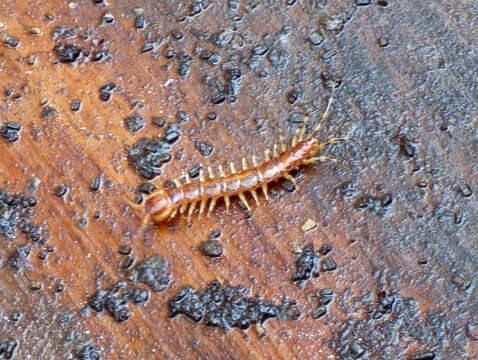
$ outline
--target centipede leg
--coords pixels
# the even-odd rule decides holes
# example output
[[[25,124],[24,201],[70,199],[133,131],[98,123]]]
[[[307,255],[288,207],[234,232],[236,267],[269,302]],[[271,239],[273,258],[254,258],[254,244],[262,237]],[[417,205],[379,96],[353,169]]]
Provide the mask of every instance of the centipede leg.
[[[194,203],[191,203],[189,208],[187,221],[188,221],[189,224],[191,216],[192,215],[196,207],[197,202],[192,202]]]
[[[260,205],[257,193],[255,189],[251,189],[253,190],[250,190],[250,192],[255,201],[258,206]]]
[[[284,178],[292,182],[294,185],[297,191],[298,189],[299,191],[299,186],[298,186],[295,178],[291,175],[287,173],[283,175]]]
[[[300,130],[300,128],[297,128],[295,132],[294,136],[292,140],[292,147],[295,147],[296,146],[298,142],[298,138]]]
[[[199,214],[199,218],[203,213],[206,205],[207,200],[202,200],[200,204]]]
[[[277,148],[278,148],[277,144],[274,144],[273,147],[273,153],[274,157],[278,157],[279,155]]]
[[[207,215],[207,217],[209,217],[215,206],[217,201],[217,198],[212,198],[210,203]]]
[[[178,209],[176,208],[172,213],[169,218],[169,220],[173,219],[176,215],[178,213]]]
[[[280,149],[282,153],[286,151],[286,146],[284,142],[282,131],[283,130],[279,129],[279,133],[280,133],[279,137],[280,141]],[[255,164],[254,166],[256,166]]]
[[[224,198],[226,206],[226,209],[229,210],[230,205],[230,201],[229,196],[225,196]]]
[[[182,205],[179,211],[181,213],[179,214],[184,214],[188,206],[188,204],[184,204],[186,205]]]
[[[239,193],[238,195],[241,201],[244,205],[248,211],[251,211],[250,207],[248,203],[244,194],[243,193]]]
[[[263,184],[265,185],[262,185],[262,189],[265,197],[267,201],[268,200],[269,200],[267,189],[267,184]]]

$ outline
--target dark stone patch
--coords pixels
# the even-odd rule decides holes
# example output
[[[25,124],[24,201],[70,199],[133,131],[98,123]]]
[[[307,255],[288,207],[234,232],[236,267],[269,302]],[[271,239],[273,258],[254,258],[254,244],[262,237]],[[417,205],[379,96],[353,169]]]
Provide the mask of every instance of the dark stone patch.
[[[168,261],[160,255],[155,255],[147,260],[140,262],[136,265],[135,270],[134,278],[139,282],[147,285],[151,287],[153,291],[158,292],[165,290],[169,285],[171,281],[170,271]]]
[[[46,119],[50,119],[54,117],[57,113],[56,109],[50,106],[46,106],[42,109],[41,116],[42,118]]]
[[[26,238],[41,245],[45,244],[47,242],[47,238],[43,236],[47,229],[36,225],[31,220],[34,215],[32,208],[36,206],[37,202],[35,198],[18,195],[13,195],[3,189],[0,192],[0,238],[5,238],[11,240],[16,238],[17,234],[17,227],[25,234]]]
[[[145,124],[145,123],[142,117],[138,114],[132,114],[125,119],[125,123],[128,130],[132,132],[137,132],[143,128]]]
[[[301,253],[299,257],[297,258],[296,263],[296,272],[293,276],[292,280],[300,283],[307,280],[311,277],[313,272],[317,265],[317,259],[316,255],[315,250],[312,244],[309,244],[303,248]]]
[[[202,155],[205,157],[209,157],[213,152],[214,150],[214,146],[208,143],[203,141],[197,140],[196,143],[196,147],[201,154]]]
[[[234,287],[227,285],[223,286],[217,281],[211,282],[206,290],[199,290],[192,287],[186,286],[175,296],[169,302],[169,317],[174,317],[180,313],[196,323],[202,321],[207,326],[216,327],[220,327],[228,332],[234,328],[246,329],[255,324],[263,324],[267,319],[274,318],[278,318],[284,320],[297,320],[300,316],[300,312],[295,303],[286,301],[280,306],[268,301],[263,301],[257,298],[251,298],[249,291],[240,286]]]
[[[7,264],[10,269],[14,271],[22,271],[24,267],[28,262],[28,259],[31,252],[31,247],[28,245],[24,244],[19,246],[14,250],[11,252],[7,259]]]
[[[57,58],[60,63],[64,63],[71,64],[80,61],[84,56],[88,56],[88,52],[80,48],[78,45],[60,43],[54,46],[53,50]]]
[[[111,82],[104,85],[99,88],[99,96],[101,101],[106,101],[110,100],[114,92],[117,87],[115,83],[114,83]]]
[[[4,123],[0,123],[0,136],[9,142],[14,142],[18,140],[19,140],[21,131],[22,130],[22,126],[20,123],[16,122],[8,122]]]
[[[128,149],[128,157],[129,165],[132,167],[144,177],[149,180],[153,178],[161,173],[161,167],[172,159],[172,157],[170,153],[171,145],[164,141],[160,140],[157,138],[142,138],[132,146],[134,147]]]
[[[132,315],[129,305],[131,303],[138,306],[142,306],[146,305],[150,298],[150,294],[148,290],[143,289],[131,286],[127,286],[126,282],[119,282],[115,285],[107,290],[99,290],[88,299],[88,306],[96,312],[101,312],[105,310],[107,314],[114,318],[118,322],[126,322]]]
[[[102,358],[98,348],[96,348],[90,344],[86,344],[75,352],[75,357],[80,360],[101,360]]]

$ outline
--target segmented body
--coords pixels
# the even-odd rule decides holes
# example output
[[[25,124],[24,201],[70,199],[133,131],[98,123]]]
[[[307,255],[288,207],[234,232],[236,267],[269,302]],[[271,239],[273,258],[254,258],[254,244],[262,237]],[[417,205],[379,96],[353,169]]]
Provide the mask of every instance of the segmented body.
[[[268,184],[281,178],[285,178],[296,184],[295,180],[289,173],[303,165],[318,161],[337,160],[317,155],[318,151],[335,142],[349,139],[348,137],[340,138],[333,138],[321,144],[313,135],[320,129],[320,123],[308,137],[303,140],[306,130],[305,121],[302,130],[297,131],[292,142],[292,146],[288,151],[283,144],[281,135],[281,153],[276,152],[278,147],[274,144],[273,158],[270,158],[270,152],[266,150],[265,161],[259,166],[254,155],[252,159],[253,167],[249,169],[246,159],[242,159],[243,168],[239,173],[231,162],[231,175],[226,175],[223,169],[219,165],[219,177],[214,176],[212,169],[208,168],[210,178],[206,179],[201,169],[198,182],[191,182],[186,175],[186,184],[181,184],[175,180],[177,186],[173,188],[166,188],[153,193],[148,197],[143,205],[132,205],[135,207],[146,210],[147,218],[151,217],[157,222],[172,219],[178,214],[188,213],[188,222],[198,203],[200,203],[199,214],[203,213],[207,202],[210,201],[208,215],[210,214],[219,199],[224,198],[227,209],[230,203],[229,197],[238,196],[247,209],[250,209],[244,193],[249,192],[259,206],[259,202],[256,190],[262,188],[266,199],[268,198],[267,189]],[[332,99],[331,95],[326,112],[322,115],[322,120],[326,119]]]

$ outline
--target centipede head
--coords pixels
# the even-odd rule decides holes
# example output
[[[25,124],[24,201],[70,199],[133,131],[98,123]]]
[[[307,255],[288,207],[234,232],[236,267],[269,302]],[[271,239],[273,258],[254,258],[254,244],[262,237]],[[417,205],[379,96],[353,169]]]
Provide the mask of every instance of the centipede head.
[[[164,196],[164,192],[165,191],[161,190],[156,192],[150,196],[145,200],[144,206],[147,214],[151,216],[155,222],[160,222],[166,220],[170,217],[174,210],[170,205],[168,199]]]

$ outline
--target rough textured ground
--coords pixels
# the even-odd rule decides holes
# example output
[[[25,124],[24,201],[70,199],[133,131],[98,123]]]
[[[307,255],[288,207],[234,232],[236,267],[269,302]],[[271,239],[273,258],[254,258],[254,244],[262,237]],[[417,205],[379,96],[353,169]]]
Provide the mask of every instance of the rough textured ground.
[[[366,0],[328,1],[109,1],[13,1],[0,3],[0,189],[38,201],[25,207],[1,193],[0,211],[0,359],[152,359],[478,359],[478,309],[476,275],[478,271],[478,81],[478,6],[474,0],[432,2]],[[331,112],[319,135],[322,140],[335,136],[350,136],[358,141],[336,144],[324,152],[339,161],[302,168],[296,175],[300,190],[283,181],[273,185],[269,202],[260,194],[261,205],[248,216],[235,200],[228,213],[222,201],[209,218],[194,216],[189,226],[184,218],[138,231],[144,214],[131,210],[124,200],[133,200],[146,177],[159,189],[188,172],[197,176],[199,165],[214,169],[256,154],[262,162],[266,148],[279,141],[279,128],[289,141],[308,113],[310,130],[326,107],[333,82],[338,84]],[[204,290],[216,278],[224,289],[244,286],[252,297],[276,304],[296,302],[301,314],[299,320],[272,319],[248,330],[227,331],[182,317],[168,318],[168,302],[187,285]],[[201,243],[213,239],[223,249],[199,247]],[[309,218],[317,225],[308,231],[301,229]],[[225,302],[230,309],[240,309],[241,302]],[[146,193],[152,189],[144,184],[140,190]]]

